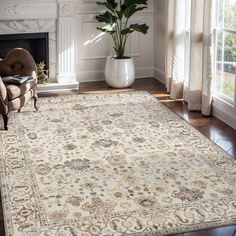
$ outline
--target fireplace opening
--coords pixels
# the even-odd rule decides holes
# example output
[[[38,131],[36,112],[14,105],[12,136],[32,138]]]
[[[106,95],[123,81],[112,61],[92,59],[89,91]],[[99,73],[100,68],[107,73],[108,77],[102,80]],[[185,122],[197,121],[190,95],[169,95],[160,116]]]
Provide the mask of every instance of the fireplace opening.
[[[37,65],[38,64],[44,61],[47,70],[49,70],[49,46],[48,33],[27,33],[25,34],[16,34],[0,35],[0,58],[4,58],[11,49],[16,48],[23,48],[29,51],[33,57]]]

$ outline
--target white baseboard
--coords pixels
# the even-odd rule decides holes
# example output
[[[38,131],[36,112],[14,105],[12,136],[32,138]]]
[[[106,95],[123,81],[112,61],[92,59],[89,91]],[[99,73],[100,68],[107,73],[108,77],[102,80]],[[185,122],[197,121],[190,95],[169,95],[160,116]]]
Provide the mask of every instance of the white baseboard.
[[[77,80],[79,83],[82,82],[88,82],[103,81],[105,80],[104,75],[104,71],[102,70],[99,70],[95,71],[81,71],[77,73]]]
[[[142,78],[153,77],[154,75],[154,68],[152,67],[140,67],[136,68],[136,78]]]
[[[104,70],[98,70],[96,71],[83,71],[78,73],[77,76],[77,81],[82,82],[88,82],[101,81],[105,81]],[[154,71],[153,67],[139,67],[137,68],[136,69],[136,78],[140,78],[153,77],[154,75],[153,71]]]
[[[221,109],[215,105],[213,103],[213,115],[227,124],[233,128],[236,129],[236,118],[235,118],[236,116],[233,116],[227,112],[225,110]]]
[[[157,68],[154,68],[154,78],[158,80],[160,82],[164,84],[165,84],[165,72]]]
[[[59,91],[66,90],[64,91],[74,90],[78,89],[79,85],[79,83],[78,82],[68,83],[61,83],[53,82],[55,83],[39,84],[37,87],[37,93],[39,94],[43,94],[51,92]]]

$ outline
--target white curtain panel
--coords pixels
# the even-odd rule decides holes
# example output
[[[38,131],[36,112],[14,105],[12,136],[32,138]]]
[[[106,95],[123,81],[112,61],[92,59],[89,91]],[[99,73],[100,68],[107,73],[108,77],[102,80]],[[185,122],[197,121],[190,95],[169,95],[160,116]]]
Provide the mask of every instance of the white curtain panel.
[[[186,7],[185,1],[181,0],[174,0],[176,1],[174,15],[175,13],[174,22],[175,22],[174,27],[174,47],[173,51],[172,68],[172,73],[170,91],[171,98],[177,99],[183,97],[183,87],[185,75],[185,40],[186,36],[185,29],[186,21],[185,23],[186,17],[186,12],[185,5]]]
[[[204,14],[203,35],[203,80],[202,85],[203,83],[202,92],[202,114],[206,115],[210,115],[212,110],[212,97],[213,99],[212,93],[213,91],[212,86],[213,88],[214,70],[215,57],[214,46],[215,48],[214,41],[214,33],[216,21],[216,12],[215,14],[216,6],[216,0],[205,0],[204,5]]]
[[[170,0],[168,1],[167,24],[167,39],[166,58],[166,79],[165,77],[167,92],[170,92],[171,87],[172,75],[173,56],[174,46],[174,35],[175,21],[175,17],[176,1],[174,0]]]
[[[205,115],[211,115],[212,89],[212,85],[213,51],[214,9],[215,0],[191,0],[191,9],[187,9],[186,0],[169,0],[169,9],[172,9],[172,12],[169,12],[169,21],[174,21],[173,28],[168,28],[169,36],[173,30],[173,43],[170,44],[171,40],[169,39],[168,43],[169,43],[168,47],[172,47],[172,54],[167,52],[167,66],[168,64],[166,82],[172,99],[183,98],[187,101],[189,110],[200,111]],[[190,28],[190,51],[188,48],[187,42],[186,22],[188,11],[191,11]],[[187,53],[189,53],[189,63],[186,63]],[[170,27],[172,23],[168,22],[168,26]],[[168,77],[171,71],[171,78]],[[189,75],[185,73],[189,71]]]

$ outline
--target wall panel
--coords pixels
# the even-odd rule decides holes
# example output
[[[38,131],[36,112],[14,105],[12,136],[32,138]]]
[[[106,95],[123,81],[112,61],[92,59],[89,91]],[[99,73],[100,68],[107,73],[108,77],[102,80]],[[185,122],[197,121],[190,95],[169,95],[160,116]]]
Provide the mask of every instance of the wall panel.
[[[113,48],[113,42],[109,36],[96,30],[97,26],[101,27],[102,25],[96,21],[95,17],[102,9],[96,5],[96,0],[79,0],[78,3],[77,25],[76,48],[76,68],[78,81],[85,81],[104,80],[104,73],[106,58],[115,54]],[[136,77],[146,77],[153,76],[153,35],[153,1],[149,1],[148,9],[142,12],[138,13],[135,17],[131,19],[132,24],[140,22],[145,23],[150,27],[148,34],[144,35],[136,33],[132,34],[127,43],[126,51],[126,55],[134,57],[136,68]]]

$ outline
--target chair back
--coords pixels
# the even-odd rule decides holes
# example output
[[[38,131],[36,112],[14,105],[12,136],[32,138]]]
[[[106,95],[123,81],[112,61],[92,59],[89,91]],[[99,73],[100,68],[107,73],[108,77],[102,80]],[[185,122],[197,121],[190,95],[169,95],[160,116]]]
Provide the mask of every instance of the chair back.
[[[10,50],[6,57],[2,60],[0,60],[0,76],[4,77],[9,76],[19,75],[22,76],[31,76],[37,79],[36,73],[37,69],[36,63],[35,62],[31,54],[26,50],[22,48],[16,48],[11,50]]]

